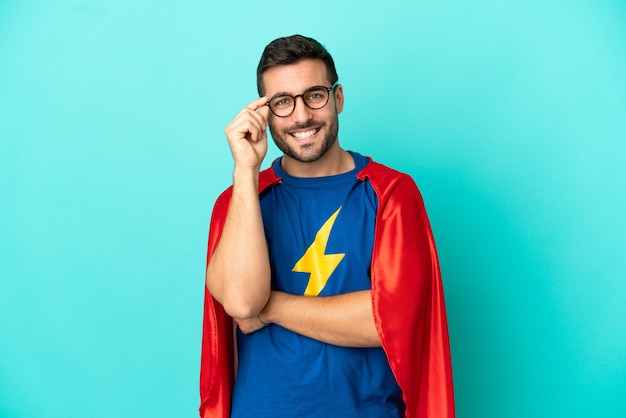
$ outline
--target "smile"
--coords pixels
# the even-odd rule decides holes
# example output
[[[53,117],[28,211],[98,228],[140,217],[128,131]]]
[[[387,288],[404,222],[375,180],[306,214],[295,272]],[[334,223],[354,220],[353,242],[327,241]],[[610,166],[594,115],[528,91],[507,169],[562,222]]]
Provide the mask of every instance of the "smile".
[[[292,132],[289,134],[297,139],[305,139],[309,138],[313,136],[319,132],[320,128],[311,129],[311,130],[296,132]]]

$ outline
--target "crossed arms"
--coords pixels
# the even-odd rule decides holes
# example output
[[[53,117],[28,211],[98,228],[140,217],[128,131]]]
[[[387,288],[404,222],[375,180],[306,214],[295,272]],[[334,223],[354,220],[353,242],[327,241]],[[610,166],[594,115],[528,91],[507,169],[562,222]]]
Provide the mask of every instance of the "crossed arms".
[[[381,342],[374,324],[370,291],[362,291],[327,297],[313,297],[288,294],[270,290],[271,273],[267,244],[265,237],[258,193],[259,168],[267,150],[267,107],[262,105],[267,98],[261,98],[251,103],[238,114],[225,131],[235,162],[232,194],[222,234],[208,265],[206,275],[206,284],[211,295],[222,304],[227,314],[232,317],[244,333],[253,332],[272,322],[297,333],[331,344],[355,347],[369,347],[380,346]]]

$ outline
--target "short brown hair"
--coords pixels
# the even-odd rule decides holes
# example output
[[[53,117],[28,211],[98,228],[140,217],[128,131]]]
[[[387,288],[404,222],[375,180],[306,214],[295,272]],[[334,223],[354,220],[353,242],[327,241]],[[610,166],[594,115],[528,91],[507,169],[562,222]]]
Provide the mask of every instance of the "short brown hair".
[[[327,76],[331,85],[338,81],[338,77],[333,58],[323,45],[314,39],[300,35],[294,35],[287,37],[283,37],[276,39],[267,45],[262,55],[257,68],[257,88],[260,96],[265,95],[265,88],[262,77],[264,72],[271,67],[279,65],[287,65],[294,64],[305,59],[318,59],[324,62],[327,70]]]

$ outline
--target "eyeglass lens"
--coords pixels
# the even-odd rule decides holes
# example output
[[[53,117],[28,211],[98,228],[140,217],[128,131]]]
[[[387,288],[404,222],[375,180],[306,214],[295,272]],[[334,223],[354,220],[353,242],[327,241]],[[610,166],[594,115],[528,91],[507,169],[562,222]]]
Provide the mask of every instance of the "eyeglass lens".
[[[314,87],[304,92],[302,95],[295,96],[285,95],[272,98],[269,103],[271,110],[278,116],[288,116],[294,110],[297,97],[301,96],[305,105],[312,109],[319,109],[325,106],[329,98],[329,92],[327,88],[323,87]]]

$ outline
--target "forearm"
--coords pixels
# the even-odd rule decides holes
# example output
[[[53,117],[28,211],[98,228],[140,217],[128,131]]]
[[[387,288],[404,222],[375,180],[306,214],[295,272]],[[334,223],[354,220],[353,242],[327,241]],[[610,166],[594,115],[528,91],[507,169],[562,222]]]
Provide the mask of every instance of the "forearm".
[[[316,340],[335,345],[351,347],[378,347],[382,345],[375,327],[372,310],[371,292],[368,290],[327,297],[313,297],[288,294],[274,291],[261,314],[261,321],[274,323],[292,331]]]
[[[236,318],[255,317],[267,302],[270,290],[270,272],[269,259],[258,195],[258,171],[247,169],[235,169],[232,195],[226,219],[220,240],[210,260],[207,271],[207,285],[212,295],[222,304],[229,315]]]

